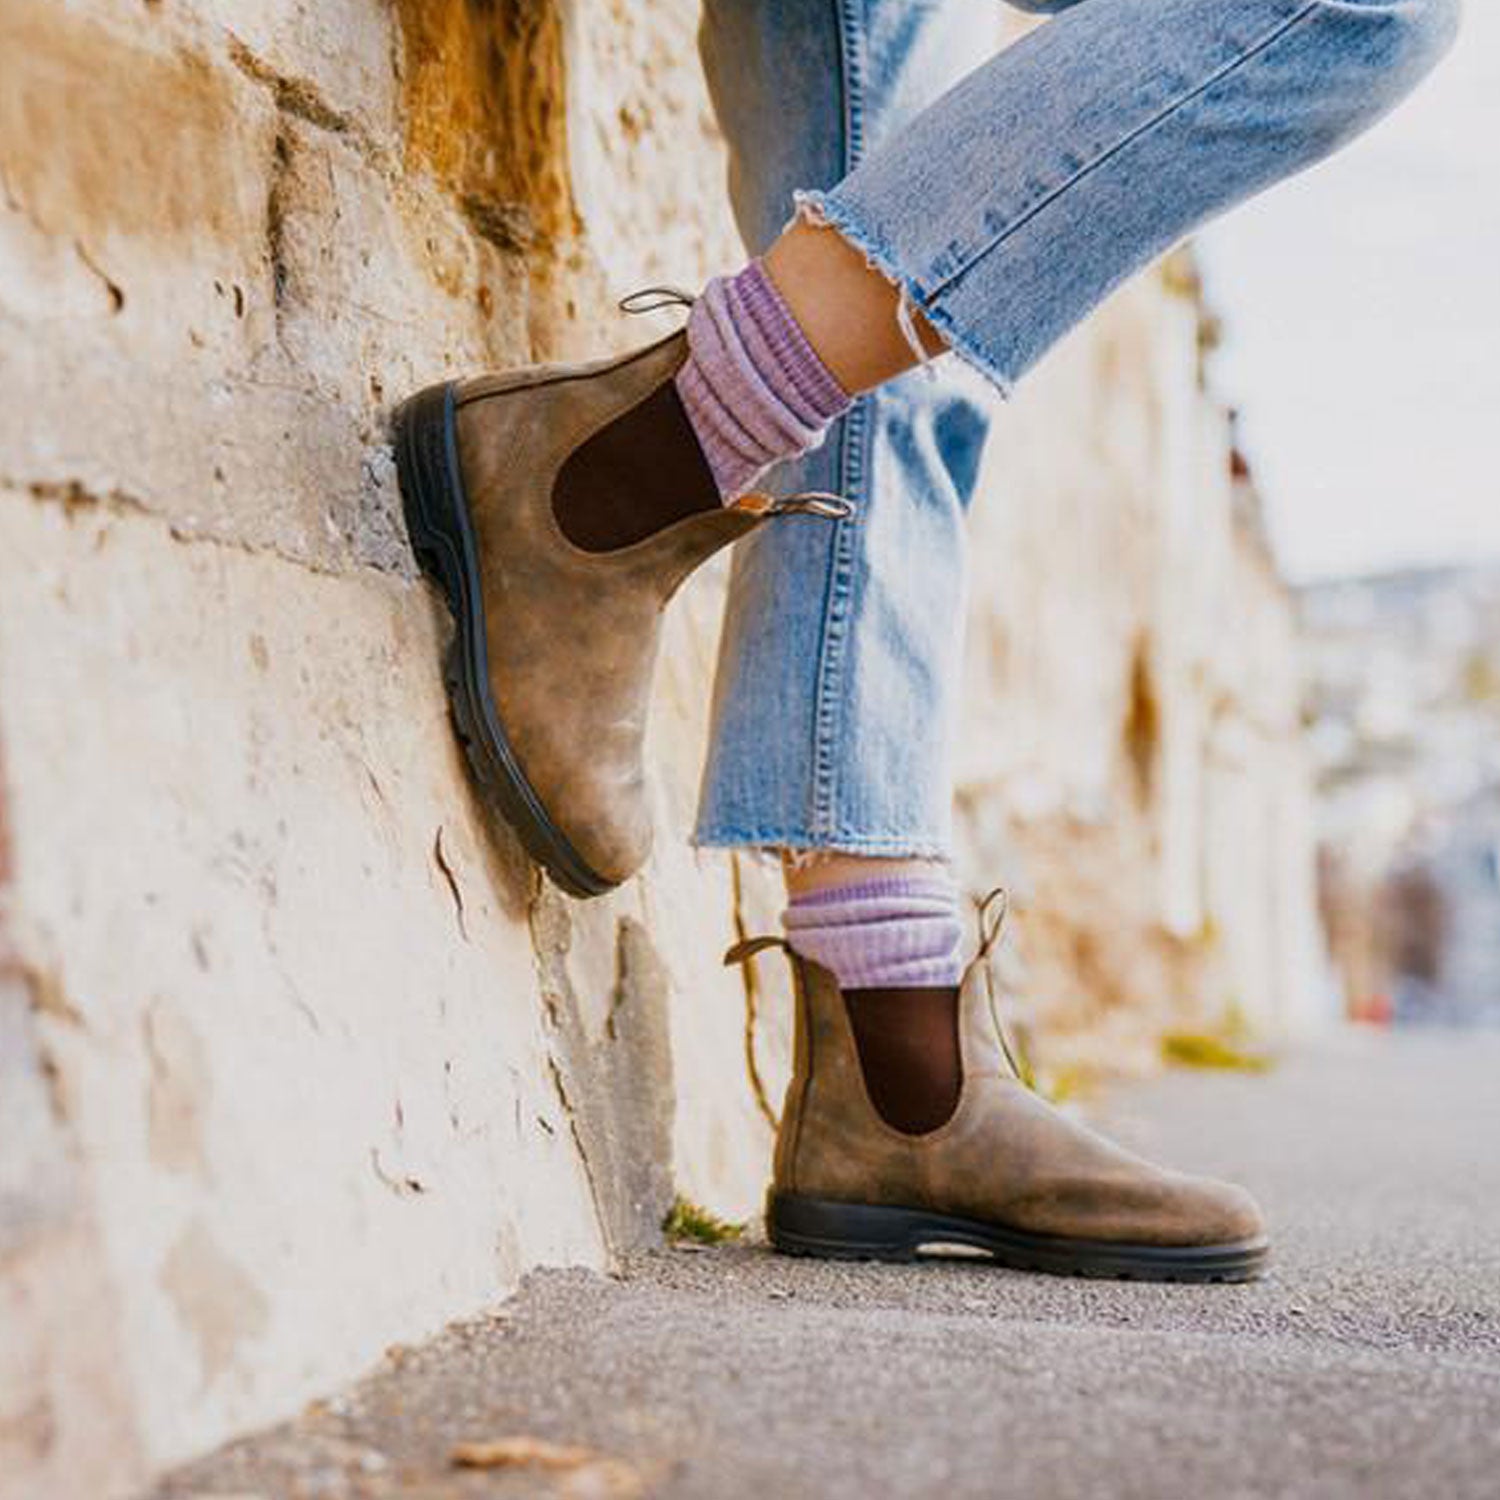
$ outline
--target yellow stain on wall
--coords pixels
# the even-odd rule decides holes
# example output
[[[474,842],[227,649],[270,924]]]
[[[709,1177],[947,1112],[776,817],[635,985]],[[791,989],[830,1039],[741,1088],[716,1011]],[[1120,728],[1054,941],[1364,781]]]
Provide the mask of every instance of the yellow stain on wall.
[[[561,20],[555,0],[394,0],[404,43],[403,91],[408,165],[428,169],[456,194],[479,231],[515,249],[549,244],[580,231],[568,170],[564,44]]]

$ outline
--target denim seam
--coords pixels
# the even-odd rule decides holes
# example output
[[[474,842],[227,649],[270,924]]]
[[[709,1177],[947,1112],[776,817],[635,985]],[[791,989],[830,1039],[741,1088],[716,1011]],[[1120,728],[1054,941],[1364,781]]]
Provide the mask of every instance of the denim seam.
[[[851,618],[854,594],[856,540],[851,521],[840,521],[835,533],[833,575],[828,593],[822,670],[817,713],[814,776],[815,796],[811,828],[816,837],[833,832],[836,824],[840,769],[846,741],[845,697]],[[846,413],[841,450],[841,490],[846,493],[863,493],[867,473],[868,401],[862,398]]]
[[[1214,71],[1205,80],[1183,93],[1085,164],[1031,205],[981,248],[973,252],[949,275],[932,287],[928,295],[937,302],[974,268],[1050,205],[1131,145],[1259,56],[1319,9],[1321,0],[1307,0],[1300,8],[1280,21],[1260,38]]]
[[[864,154],[863,99],[864,95],[865,61],[860,45],[863,39],[858,12],[858,0],[839,0],[838,15],[844,124],[843,167],[845,176],[858,165]]]
[[[820,839],[833,831],[844,733],[843,696],[854,573],[854,540],[847,520],[835,523],[829,585],[826,595],[814,706],[812,801],[808,819],[810,836]],[[839,39],[840,82],[844,138],[841,164],[845,175],[854,168],[863,151],[862,89],[863,73],[857,0],[839,0],[836,13]],[[840,423],[839,487],[845,494],[860,493],[867,417],[865,400],[856,401]]]

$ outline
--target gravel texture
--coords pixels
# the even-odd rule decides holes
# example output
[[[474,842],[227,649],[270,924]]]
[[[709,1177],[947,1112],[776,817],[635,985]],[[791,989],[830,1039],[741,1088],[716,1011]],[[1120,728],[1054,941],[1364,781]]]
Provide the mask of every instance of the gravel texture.
[[[161,1485],[155,1500],[507,1496],[1036,1497],[1494,1497],[1500,1489],[1500,1037],[1346,1035],[1290,1058],[1269,1076],[1181,1074],[1114,1094],[1096,1111],[1121,1140],[1185,1167],[1222,1172],[1253,1187],[1272,1216],[1279,1258],[1266,1281],[1243,1287],[1181,1287],[1045,1279],[949,1259],[907,1268],[789,1261],[756,1244],[636,1256],[614,1278],[567,1270],[534,1273],[515,1298],[418,1350],[396,1351],[368,1381],[285,1427],[218,1453]],[[457,1444],[519,1437],[568,1446],[545,1463],[465,1471],[451,1462]]]

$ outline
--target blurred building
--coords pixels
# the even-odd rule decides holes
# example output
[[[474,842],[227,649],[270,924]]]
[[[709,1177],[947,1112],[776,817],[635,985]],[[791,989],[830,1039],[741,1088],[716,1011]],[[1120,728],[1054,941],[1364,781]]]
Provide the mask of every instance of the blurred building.
[[[1414,571],[1314,585],[1299,591],[1306,659],[1309,736],[1318,780],[1321,896],[1330,942],[1352,1011],[1357,1015],[1470,1024],[1500,1017],[1500,609],[1500,567]]]

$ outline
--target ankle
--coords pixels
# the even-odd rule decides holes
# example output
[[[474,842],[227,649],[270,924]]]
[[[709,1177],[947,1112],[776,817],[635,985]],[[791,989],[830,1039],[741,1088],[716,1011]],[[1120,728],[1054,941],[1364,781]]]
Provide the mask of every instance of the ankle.
[[[814,850],[810,851],[782,851],[783,876],[788,896],[793,902],[832,889],[909,880],[928,882],[947,882],[950,878],[947,866],[941,861],[923,857],[876,858],[839,852]]]

